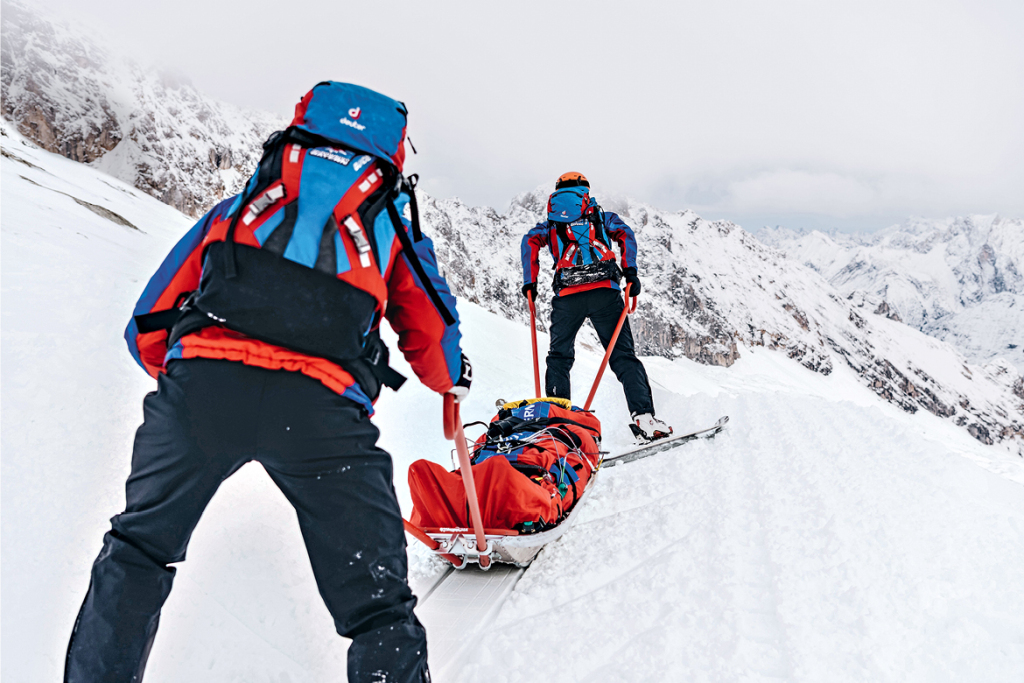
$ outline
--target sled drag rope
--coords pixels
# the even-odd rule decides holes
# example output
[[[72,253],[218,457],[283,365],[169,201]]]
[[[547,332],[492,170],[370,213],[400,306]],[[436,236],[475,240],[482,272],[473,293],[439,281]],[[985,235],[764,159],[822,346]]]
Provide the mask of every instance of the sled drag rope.
[[[455,402],[453,394],[444,394],[444,424],[445,438],[450,440],[454,439],[459,457],[461,474],[467,497],[471,520],[476,539],[477,549],[480,554],[478,561],[481,569],[487,570],[491,564],[489,555],[485,554],[488,550],[472,469],[464,432],[459,413],[459,406]]]
[[[528,295],[531,324],[531,332],[535,393],[536,398],[542,398],[540,379],[539,362],[536,323],[536,312],[535,303],[533,297]]]
[[[629,293],[632,284],[627,282],[624,292],[624,308],[613,334],[610,340],[584,407],[585,412],[591,409],[590,408],[601,380],[628,314],[634,312],[637,304],[636,297],[634,297],[630,306]]]
[[[544,440],[550,441],[553,448],[557,448],[557,443],[566,443],[560,440],[555,436],[555,432],[567,433],[571,434],[571,432],[563,427],[548,427],[532,436],[523,440],[523,443],[537,445],[537,442]],[[585,462],[591,473],[596,469],[590,461],[589,456],[581,447],[574,446],[566,452],[564,458],[568,459],[568,456],[575,453],[580,457],[581,461]]]

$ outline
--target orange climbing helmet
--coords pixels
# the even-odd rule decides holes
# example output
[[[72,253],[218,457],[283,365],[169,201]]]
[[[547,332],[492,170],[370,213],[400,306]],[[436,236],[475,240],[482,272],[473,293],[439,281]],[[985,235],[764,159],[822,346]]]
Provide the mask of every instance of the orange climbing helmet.
[[[556,182],[555,188],[556,190],[566,188],[582,186],[583,187],[590,188],[589,182],[585,176],[578,172],[568,172],[561,175]]]

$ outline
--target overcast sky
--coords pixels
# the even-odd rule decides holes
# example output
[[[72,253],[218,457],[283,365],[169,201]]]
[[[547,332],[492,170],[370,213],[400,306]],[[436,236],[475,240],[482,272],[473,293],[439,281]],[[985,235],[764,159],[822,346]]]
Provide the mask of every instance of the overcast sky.
[[[712,2],[397,2],[216,2],[212,0],[25,0],[92,27],[98,40],[113,39],[137,61],[182,73],[204,92],[232,103],[290,115],[299,96],[323,79],[356,82],[406,102],[410,111],[410,136],[420,152],[411,164],[428,192],[504,209],[513,195],[552,182],[562,171],[579,170],[590,178],[595,195],[626,194],[668,210],[691,208],[710,219],[729,218],[752,230],[764,225],[875,230],[912,215],[937,216],[972,213],[1024,214],[1024,2],[861,0],[853,2],[726,1]]]

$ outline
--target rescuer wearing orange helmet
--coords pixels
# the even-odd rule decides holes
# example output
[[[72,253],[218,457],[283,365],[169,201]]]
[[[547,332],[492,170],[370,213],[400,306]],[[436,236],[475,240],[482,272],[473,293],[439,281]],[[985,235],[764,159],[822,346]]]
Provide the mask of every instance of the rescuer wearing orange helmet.
[[[640,295],[641,288],[636,265],[637,248],[633,231],[616,213],[603,211],[590,195],[590,183],[581,172],[567,172],[560,176],[548,201],[546,221],[539,223],[525,235],[522,242],[523,295],[536,299],[540,250],[547,245],[555,264],[549,350],[546,363],[546,392],[548,396],[571,399],[570,371],[574,361],[575,338],[584,321],[590,319],[603,345],[607,348],[625,304],[618,284],[623,277],[630,285],[630,296]],[[666,437],[673,432],[670,426],[656,418],[650,384],[642,362],[636,357],[631,330],[626,320],[610,356],[609,365],[622,384],[632,419],[630,427],[637,439],[644,442]],[[611,245],[618,242],[621,255],[621,267]]]

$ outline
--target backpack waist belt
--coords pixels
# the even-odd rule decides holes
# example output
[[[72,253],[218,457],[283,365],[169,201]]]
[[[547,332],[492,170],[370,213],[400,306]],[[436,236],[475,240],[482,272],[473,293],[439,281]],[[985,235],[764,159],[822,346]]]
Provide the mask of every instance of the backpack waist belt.
[[[608,280],[617,283],[621,282],[622,272],[616,260],[601,260],[586,265],[566,267],[557,269],[553,278],[552,287],[556,294],[565,288]]]
[[[198,293],[189,299],[182,308],[135,316],[140,333],[169,329],[168,348],[181,338],[209,326],[221,326],[258,340],[331,361],[350,373],[371,400],[378,397],[381,385],[397,389],[406,381],[402,375],[388,366],[389,352],[376,331],[364,335],[374,321],[377,300],[368,293],[344,281],[285,259],[265,250],[234,243],[216,242],[209,247]],[[223,267],[224,249],[234,249],[236,272],[235,278],[228,278]]]

